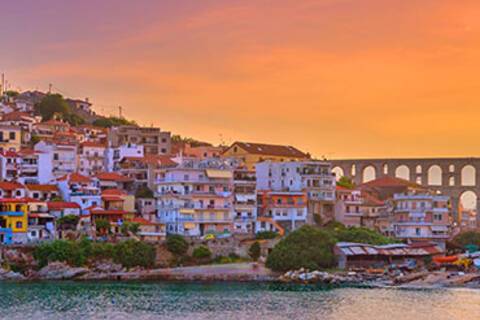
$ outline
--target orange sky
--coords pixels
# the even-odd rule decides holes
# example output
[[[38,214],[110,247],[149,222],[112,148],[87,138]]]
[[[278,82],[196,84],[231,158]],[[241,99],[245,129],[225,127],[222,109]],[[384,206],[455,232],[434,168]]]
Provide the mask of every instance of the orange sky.
[[[22,0],[6,6],[0,14],[0,35],[7,42],[0,46],[0,70],[6,73],[14,87],[46,89],[50,81],[61,92],[78,97],[90,97],[98,111],[113,112],[116,105],[122,105],[126,116],[146,125],[152,124],[179,134],[218,143],[222,137],[226,143],[241,140],[294,145],[317,156],[325,155],[330,158],[358,157],[467,156],[480,156],[477,130],[480,114],[480,2],[457,0],[360,0],[178,1],[104,1],[100,6],[89,0],[76,5],[53,0],[48,5]]]

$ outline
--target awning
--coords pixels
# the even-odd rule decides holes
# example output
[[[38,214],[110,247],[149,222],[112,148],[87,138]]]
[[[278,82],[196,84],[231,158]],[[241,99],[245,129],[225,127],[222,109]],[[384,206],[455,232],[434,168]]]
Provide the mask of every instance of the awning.
[[[233,178],[233,173],[230,171],[225,170],[207,169],[206,172],[207,177],[212,178],[231,179]]]
[[[195,210],[193,209],[183,208],[178,211],[182,214],[194,214],[195,212]]]
[[[193,229],[195,228],[195,224],[193,223],[187,222],[189,223],[184,223],[184,228],[187,229]]]

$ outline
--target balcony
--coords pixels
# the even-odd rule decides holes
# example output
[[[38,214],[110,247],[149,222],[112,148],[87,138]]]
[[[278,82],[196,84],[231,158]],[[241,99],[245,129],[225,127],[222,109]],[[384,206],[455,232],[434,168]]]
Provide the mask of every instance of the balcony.
[[[226,218],[208,218],[199,216],[197,217],[181,217],[177,218],[177,221],[179,222],[183,222],[202,223],[232,223],[232,219],[230,218],[224,219]]]

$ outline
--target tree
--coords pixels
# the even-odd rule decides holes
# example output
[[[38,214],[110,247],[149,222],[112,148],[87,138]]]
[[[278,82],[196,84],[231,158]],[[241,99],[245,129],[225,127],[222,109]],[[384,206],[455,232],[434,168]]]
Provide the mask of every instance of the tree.
[[[127,268],[127,269],[138,266],[146,268],[150,268],[154,266],[155,262],[156,255],[155,248],[149,244],[131,239],[121,242],[114,247],[114,262],[118,263]]]
[[[324,268],[330,268],[335,266],[335,257],[333,252],[333,248],[336,242],[334,237],[327,231],[307,225],[305,225],[289,234],[276,245],[267,257],[266,266],[275,271],[281,271],[296,270],[303,267],[312,270]]]
[[[140,187],[136,190],[135,197],[138,198],[154,198],[154,194],[152,190],[146,186],[138,186]]]
[[[453,238],[452,242],[455,246],[459,248],[464,249],[468,246],[475,246],[480,247],[480,232],[478,231],[466,231],[459,234]]]
[[[363,243],[375,245],[384,245],[393,243],[397,243],[398,241],[392,238],[387,237],[373,230],[367,228],[361,227],[352,227],[348,228],[342,227],[344,228],[338,228],[330,229],[333,235],[337,241],[346,242],[350,242]]]
[[[17,97],[19,94],[19,92],[14,90],[7,90],[3,93],[7,96],[10,97]]]
[[[137,125],[134,121],[130,121],[124,118],[115,117],[111,116],[112,117],[102,117],[95,120],[92,124],[99,127],[108,128],[123,125],[132,125],[137,126]]]
[[[182,236],[178,235],[171,235],[167,237],[166,245],[168,250],[172,253],[176,255],[184,255],[188,250],[189,246],[187,242]]]
[[[340,186],[348,189],[352,189],[355,188],[355,185],[351,178],[344,176],[343,176],[336,182],[337,186]]]
[[[68,104],[63,98],[60,94],[47,94],[35,107],[35,111],[42,116],[43,121],[48,120],[53,118],[55,114],[58,114],[62,117],[70,113],[70,109]]]
[[[209,260],[212,254],[210,250],[207,246],[201,245],[193,250],[192,256],[197,259],[204,260]]]
[[[248,252],[253,261],[257,261],[260,257],[261,253],[261,247],[259,242],[257,241],[255,241],[250,247]]]
[[[108,220],[104,219],[96,219],[95,222],[95,226],[97,233],[104,234],[109,232],[110,230],[110,223]]]
[[[137,234],[139,230],[141,224],[133,222],[127,222],[129,221],[125,222],[124,222],[121,227],[121,231],[123,235],[128,236],[129,232],[130,232],[133,234]]]
[[[65,216],[58,219],[57,220],[57,227],[61,230],[75,230],[77,226],[80,219],[80,217],[75,215],[65,215]]]
[[[259,240],[273,239],[277,237],[279,235],[277,232],[273,231],[260,231],[262,232],[257,232],[255,236],[256,239]]]

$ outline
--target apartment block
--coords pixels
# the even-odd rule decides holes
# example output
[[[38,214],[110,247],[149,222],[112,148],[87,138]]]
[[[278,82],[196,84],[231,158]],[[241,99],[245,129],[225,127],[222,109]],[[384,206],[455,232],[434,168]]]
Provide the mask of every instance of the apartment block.
[[[115,148],[123,145],[134,144],[143,145],[145,155],[169,155],[171,152],[171,136],[170,132],[161,131],[160,128],[129,126],[120,126],[109,129],[109,138],[110,146]]]

